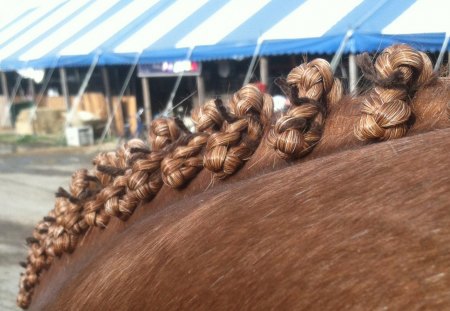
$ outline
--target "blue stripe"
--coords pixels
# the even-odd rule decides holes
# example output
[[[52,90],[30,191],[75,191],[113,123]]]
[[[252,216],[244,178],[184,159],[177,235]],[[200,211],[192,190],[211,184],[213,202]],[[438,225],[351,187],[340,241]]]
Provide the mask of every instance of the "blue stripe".
[[[381,33],[382,29],[384,28],[392,22],[412,5],[417,1],[415,0],[397,0],[395,1],[387,1],[383,7],[378,10],[371,16],[359,27],[358,32],[363,33]],[[415,21],[411,21],[412,23]]]
[[[202,23],[214,13],[222,8],[229,0],[213,0],[205,4],[200,8],[170,31],[164,36],[158,40],[153,44],[145,50],[154,50],[171,49],[175,48],[176,43],[178,42],[187,35],[199,25]]]
[[[305,2],[305,0],[293,0],[289,1],[281,0],[274,0],[267,4],[232,32],[222,39],[219,43],[233,42],[237,44],[247,42],[257,42],[258,37],[259,37],[269,29]]]
[[[122,29],[114,36],[108,40],[102,45],[102,49],[105,53],[105,57],[113,53],[113,49],[122,42],[128,38],[150,21],[156,17],[168,7],[173,4],[173,0],[164,0],[160,1],[149,9],[145,11],[138,17]],[[145,41],[145,37],[141,39]]]

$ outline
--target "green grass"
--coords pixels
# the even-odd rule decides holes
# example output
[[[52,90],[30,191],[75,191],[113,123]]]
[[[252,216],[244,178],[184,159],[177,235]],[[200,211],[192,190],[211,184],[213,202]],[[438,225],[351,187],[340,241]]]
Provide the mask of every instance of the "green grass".
[[[0,143],[7,144],[14,144],[28,146],[44,147],[59,146],[65,146],[66,144],[65,137],[58,135],[18,135],[11,133],[4,133],[0,135]]]

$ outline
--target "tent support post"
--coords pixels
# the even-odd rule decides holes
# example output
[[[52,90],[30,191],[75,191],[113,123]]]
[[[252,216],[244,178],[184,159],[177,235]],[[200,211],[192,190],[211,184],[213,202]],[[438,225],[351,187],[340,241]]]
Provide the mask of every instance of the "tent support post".
[[[269,75],[269,70],[268,57],[261,57],[260,62],[260,81],[266,86],[268,85]]]
[[[142,52],[140,52],[136,57],[133,64],[132,65],[129,70],[126,77],[119,94],[117,101],[117,105],[113,105],[113,109],[112,113],[109,117],[106,124],[101,136],[99,140],[99,144],[102,144],[106,136],[106,135],[110,128],[115,115],[116,110],[119,108],[120,104],[131,79],[134,72],[138,64],[140,56],[141,56]]]
[[[151,100],[151,96],[150,91],[149,82],[147,77],[142,77],[141,80],[143,94],[144,108],[144,112],[146,128],[149,130],[152,118]]]
[[[198,101],[199,105],[203,105],[205,98],[205,88],[203,76],[202,77],[201,72],[196,78],[197,89],[198,93]]]
[[[16,81],[12,91],[11,95],[7,97],[8,100],[7,105],[5,109],[5,113],[3,117],[3,120],[1,120],[1,125],[4,126],[8,126],[13,125],[13,123],[11,119],[10,120],[11,109],[22,81],[22,76],[18,75],[17,76]]]
[[[443,43],[437,60],[435,64],[434,71],[437,72],[438,72],[443,61],[444,56],[449,42],[450,34],[447,34]]]
[[[9,101],[10,103],[8,88],[7,82],[7,78],[5,72],[1,71],[0,73],[1,81],[2,93],[5,98],[5,106],[2,105],[0,113],[1,118],[0,123],[1,121],[0,126],[6,126],[8,122],[7,122],[9,118]]]
[[[103,83],[104,87],[106,104],[107,106],[107,110],[108,118],[112,115],[113,111],[112,103],[112,99],[110,85],[108,71],[106,66],[103,66],[101,69]],[[116,126],[112,125],[113,131],[115,131],[115,127]]]
[[[5,72],[2,71],[1,74],[1,78],[2,90],[3,96],[5,96],[7,101],[9,101],[9,94],[8,89],[7,80]]]
[[[34,101],[35,99],[36,94],[35,89],[34,83],[33,79],[28,79],[28,93],[32,100]]]
[[[357,89],[358,73],[357,67],[356,65],[355,56],[354,54],[350,54],[349,57],[349,88],[351,93],[355,93]]]
[[[260,38],[258,38],[257,44],[253,53],[253,55],[244,80],[243,85],[244,86],[249,83],[250,80],[256,63],[257,57],[259,54],[261,45],[263,42],[264,41]]]
[[[55,69],[53,66],[49,71],[46,71],[44,80],[43,80],[41,89],[40,90],[37,97],[36,96],[36,101],[30,114],[29,120],[29,124],[32,125],[32,121],[36,118],[36,113],[38,108],[44,97],[44,94],[47,89],[48,86]]]
[[[69,111],[70,107],[70,101],[68,88],[66,71],[65,68],[61,68],[63,67],[59,68],[60,80],[60,82],[64,99],[66,110]]]
[[[66,127],[69,126],[76,112],[81,101],[83,95],[86,89],[90,79],[92,76],[95,68],[98,62],[99,57],[97,54],[96,56],[93,60],[83,81],[76,96],[66,119]]]

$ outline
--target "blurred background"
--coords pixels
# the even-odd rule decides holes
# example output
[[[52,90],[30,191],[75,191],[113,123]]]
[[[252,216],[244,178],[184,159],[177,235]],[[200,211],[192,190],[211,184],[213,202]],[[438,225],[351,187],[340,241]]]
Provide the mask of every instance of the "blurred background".
[[[338,77],[344,81],[348,92],[357,92],[361,84],[361,75],[355,63],[355,55],[364,52],[376,53],[390,45],[403,42],[428,53],[436,65],[434,69],[448,72],[450,24],[450,2],[446,0],[257,0],[39,0],[18,1],[0,0],[0,198],[2,205],[0,212],[0,310],[15,310],[15,297],[20,269],[17,263],[26,257],[24,238],[31,233],[32,226],[52,207],[53,195],[59,185],[67,186],[72,172],[78,168],[91,166],[90,161],[99,150],[114,149],[119,142],[132,137],[146,138],[147,128],[152,119],[159,116],[178,116],[191,128],[190,111],[207,100],[219,96],[224,99],[247,83],[256,83],[261,90],[274,96],[276,110],[282,110],[286,102],[280,89],[273,83],[276,78],[286,76],[292,68],[307,60],[319,57],[327,59]]]

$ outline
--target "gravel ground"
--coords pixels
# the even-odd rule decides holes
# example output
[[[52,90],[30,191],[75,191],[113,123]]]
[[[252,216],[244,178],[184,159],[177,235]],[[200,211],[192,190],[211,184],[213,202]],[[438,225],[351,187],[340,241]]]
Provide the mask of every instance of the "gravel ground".
[[[29,151],[19,154],[6,154],[0,155],[0,201],[2,205],[0,209],[0,310],[19,310],[15,304],[16,295],[18,290],[19,274],[23,269],[18,265],[19,261],[24,260],[26,256],[25,238],[31,234],[34,224],[40,219],[53,207],[54,193],[59,186],[68,187],[71,175],[78,168],[92,168],[91,161],[98,151],[97,147],[74,149],[62,148],[34,151]],[[103,150],[113,149],[114,145],[102,146]]]

